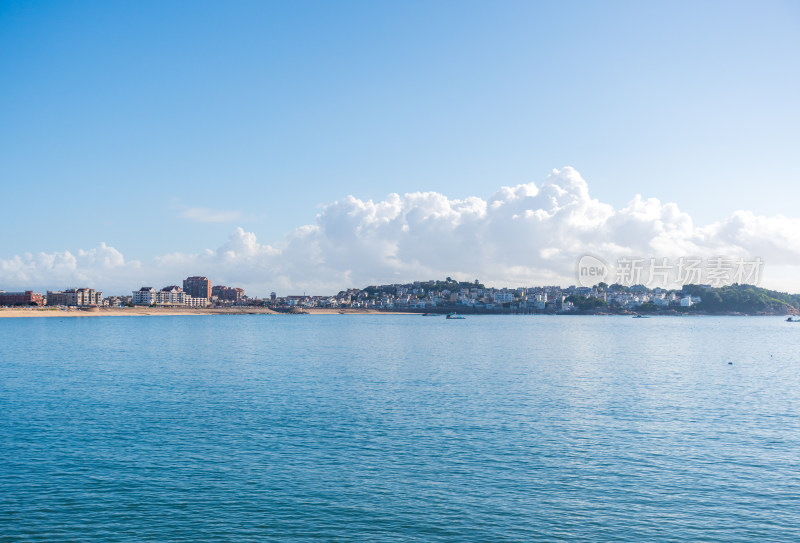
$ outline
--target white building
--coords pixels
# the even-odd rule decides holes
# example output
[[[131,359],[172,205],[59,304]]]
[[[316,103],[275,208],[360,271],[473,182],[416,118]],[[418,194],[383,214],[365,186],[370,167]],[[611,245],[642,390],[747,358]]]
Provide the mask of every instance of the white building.
[[[495,303],[508,303],[513,302],[515,298],[514,293],[510,292],[495,292],[493,297]]]
[[[146,305],[148,306],[157,304],[157,292],[154,288],[150,287],[141,287],[139,290],[133,291],[132,303],[135,305]]]
[[[189,297],[179,286],[170,286],[169,287],[165,287],[158,291],[156,297],[156,305],[177,306],[182,306],[186,305],[186,298]]]
[[[654,297],[650,300],[658,307],[668,307],[670,303],[669,298],[668,300],[665,296],[661,296],[659,297]]]
[[[205,298],[198,298],[190,296],[179,287],[175,286],[170,286],[157,291],[151,287],[143,287],[136,291],[133,291],[132,303],[135,305],[177,306],[195,308],[209,306],[209,301]]]
[[[185,294],[184,301],[186,307],[194,308],[198,308],[205,307],[209,305],[209,301],[205,298],[199,297],[193,297]]]

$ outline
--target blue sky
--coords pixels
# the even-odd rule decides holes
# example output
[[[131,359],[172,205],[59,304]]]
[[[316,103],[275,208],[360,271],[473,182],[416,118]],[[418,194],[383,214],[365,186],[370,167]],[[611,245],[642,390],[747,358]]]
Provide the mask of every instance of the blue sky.
[[[238,227],[273,245],[300,226],[313,223],[323,206],[351,195],[361,200],[382,200],[392,193],[435,191],[453,199],[488,198],[502,186],[542,181],[554,167],[574,166],[588,183],[591,196],[620,210],[637,194],[675,203],[700,226],[722,221],[741,208],[760,216],[797,218],[800,196],[800,3],[784,2],[32,2],[0,2],[0,179],[6,204],[0,214],[0,260],[27,253],[87,250],[103,241],[130,259],[144,261],[173,252],[192,254],[220,247]]]

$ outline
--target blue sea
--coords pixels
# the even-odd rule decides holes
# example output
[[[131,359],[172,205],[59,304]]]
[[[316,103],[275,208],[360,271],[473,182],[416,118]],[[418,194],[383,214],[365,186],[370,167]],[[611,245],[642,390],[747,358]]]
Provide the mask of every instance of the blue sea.
[[[800,326],[775,317],[664,317],[636,320],[624,317],[471,316],[464,320],[398,315],[239,316],[0,318],[0,541],[768,541],[800,542]]]

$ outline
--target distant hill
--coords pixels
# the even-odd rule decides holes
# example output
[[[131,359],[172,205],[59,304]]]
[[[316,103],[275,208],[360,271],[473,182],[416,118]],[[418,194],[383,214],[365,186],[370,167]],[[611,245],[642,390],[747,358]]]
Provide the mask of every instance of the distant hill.
[[[752,314],[764,312],[773,313],[795,313],[800,311],[800,295],[780,292],[749,285],[736,284],[717,288],[710,288],[697,285],[687,285],[682,288],[683,292],[693,296],[699,296],[702,301],[692,308],[693,310],[714,313],[743,313]]]

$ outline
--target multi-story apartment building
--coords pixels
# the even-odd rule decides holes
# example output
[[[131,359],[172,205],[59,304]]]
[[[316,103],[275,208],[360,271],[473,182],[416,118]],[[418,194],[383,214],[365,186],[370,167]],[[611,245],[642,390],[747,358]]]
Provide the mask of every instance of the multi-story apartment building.
[[[49,306],[75,306],[79,307],[96,306],[102,305],[102,292],[89,288],[79,288],[77,289],[68,289],[64,291],[48,291],[46,297],[46,304]]]
[[[244,290],[238,287],[234,288],[219,285],[212,287],[212,297],[216,297],[219,301],[230,302],[240,302],[244,297]]]
[[[182,306],[186,305],[186,300],[187,294],[182,291],[181,287],[175,286],[169,286],[163,288],[156,293],[156,304],[159,305]]]
[[[493,293],[493,298],[495,303],[509,303],[514,301],[515,297],[514,293],[501,291]]]
[[[157,292],[154,288],[150,287],[141,287],[139,290],[133,291],[132,302],[135,305],[155,305],[157,302]]]
[[[185,296],[185,306],[187,307],[194,308],[205,307],[209,305],[209,301],[204,298],[197,298],[189,296]]]
[[[195,298],[203,298],[208,301],[211,299],[212,291],[209,279],[207,277],[199,276],[193,276],[183,280],[183,291],[188,295]]]
[[[41,293],[36,293],[32,291],[16,292],[10,292],[0,291],[0,306],[29,305],[35,305],[40,306],[44,305],[43,297]]]
[[[179,287],[175,286],[167,286],[158,291],[151,287],[143,287],[138,290],[133,292],[132,302],[134,305],[161,306],[207,307],[208,303],[208,299],[201,297],[197,298],[190,296]]]

